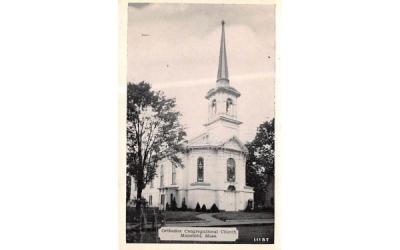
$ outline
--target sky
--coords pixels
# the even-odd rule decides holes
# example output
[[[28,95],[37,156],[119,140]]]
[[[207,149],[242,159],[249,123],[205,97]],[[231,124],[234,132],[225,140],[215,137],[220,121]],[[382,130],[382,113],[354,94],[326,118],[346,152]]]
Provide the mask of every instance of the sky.
[[[188,139],[192,138],[205,131],[204,125],[207,120],[207,102],[205,95],[216,83],[221,32],[221,20],[225,20],[225,36],[230,84],[242,93],[237,103],[238,113],[238,119],[244,123],[240,127],[240,139],[244,142],[250,141],[254,138],[258,125],[274,117],[275,53],[275,5],[223,4],[129,4],[128,13],[128,54],[128,81],[135,82],[145,81],[151,84],[154,89],[163,91],[167,97],[176,98],[177,108],[182,114],[182,123],[186,128]]]

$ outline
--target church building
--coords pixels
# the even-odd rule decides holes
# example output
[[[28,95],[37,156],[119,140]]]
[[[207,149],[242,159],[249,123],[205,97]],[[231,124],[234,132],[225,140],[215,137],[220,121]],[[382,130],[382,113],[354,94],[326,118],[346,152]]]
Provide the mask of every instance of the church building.
[[[143,190],[142,195],[148,202],[149,206],[165,209],[167,202],[170,206],[174,199],[179,208],[183,201],[188,208],[194,209],[197,203],[204,205],[209,209],[214,203],[220,210],[231,211],[245,210],[249,200],[253,200],[254,192],[252,187],[246,186],[246,163],[247,149],[238,137],[238,132],[241,122],[237,116],[237,108],[240,92],[231,85],[229,80],[225,39],[224,21],[222,21],[222,28],[218,70],[216,85],[206,93],[205,97],[208,101],[208,119],[205,124],[205,132],[188,141],[186,153],[182,155],[184,168],[175,167],[167,160],[160,161],[157,174],[153,181]],[[131,180],[131,199],[136,198],[135,181]]]

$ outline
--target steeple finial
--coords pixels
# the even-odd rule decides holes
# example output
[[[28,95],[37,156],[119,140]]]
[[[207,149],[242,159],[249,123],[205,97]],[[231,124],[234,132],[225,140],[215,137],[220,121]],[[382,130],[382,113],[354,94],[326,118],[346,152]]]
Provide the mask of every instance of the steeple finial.
[[[227,59],[225,43],[225,33],[224,28],[225,22],[223,19],[221,22],[222,26],[221,39],[220,49],[219,60],[218,72],[217,79],[217,85],[225,85],[229,84],[229,81]]]

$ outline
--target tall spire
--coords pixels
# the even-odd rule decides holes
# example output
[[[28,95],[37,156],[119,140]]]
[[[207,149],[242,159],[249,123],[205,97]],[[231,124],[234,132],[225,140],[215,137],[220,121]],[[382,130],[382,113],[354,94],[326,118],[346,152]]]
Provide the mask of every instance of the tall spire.
[[[223,19],[221,23],[222,25],[221,42],[220,47],[219,62],[217,80],[217,86],[224,85],[228,85],[229,83],[228,69],[227,60],[226,50],[225,43],[225,34],[224,27],[225,23]]]

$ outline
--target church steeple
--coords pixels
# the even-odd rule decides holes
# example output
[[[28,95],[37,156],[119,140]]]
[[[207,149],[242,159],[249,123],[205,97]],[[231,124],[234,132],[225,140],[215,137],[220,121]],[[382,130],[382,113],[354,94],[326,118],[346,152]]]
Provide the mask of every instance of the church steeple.
[[[225,43],[225,32],[224,27],[225,23],[223,19],[221,23],[222,25],[221,39],[220,48],[219,61],[217,79],[217,86],[229,85],[229,79],[228,70],[227,59]]]
[[[208,91],[205,97],[208,101],[208,121],[205,125],[211,138],[216,142],[222,142],[234,136],[238,136],[239,131],[239,126],[242,122],[239,121],[237,117],[237,101],[240,96],[240,92],[230,85],[228,71],[227,59],[225,43],[225,30],[224,28],[225,22],[221,21],[222,27],[220,46],[219,61],[216,86]]]

